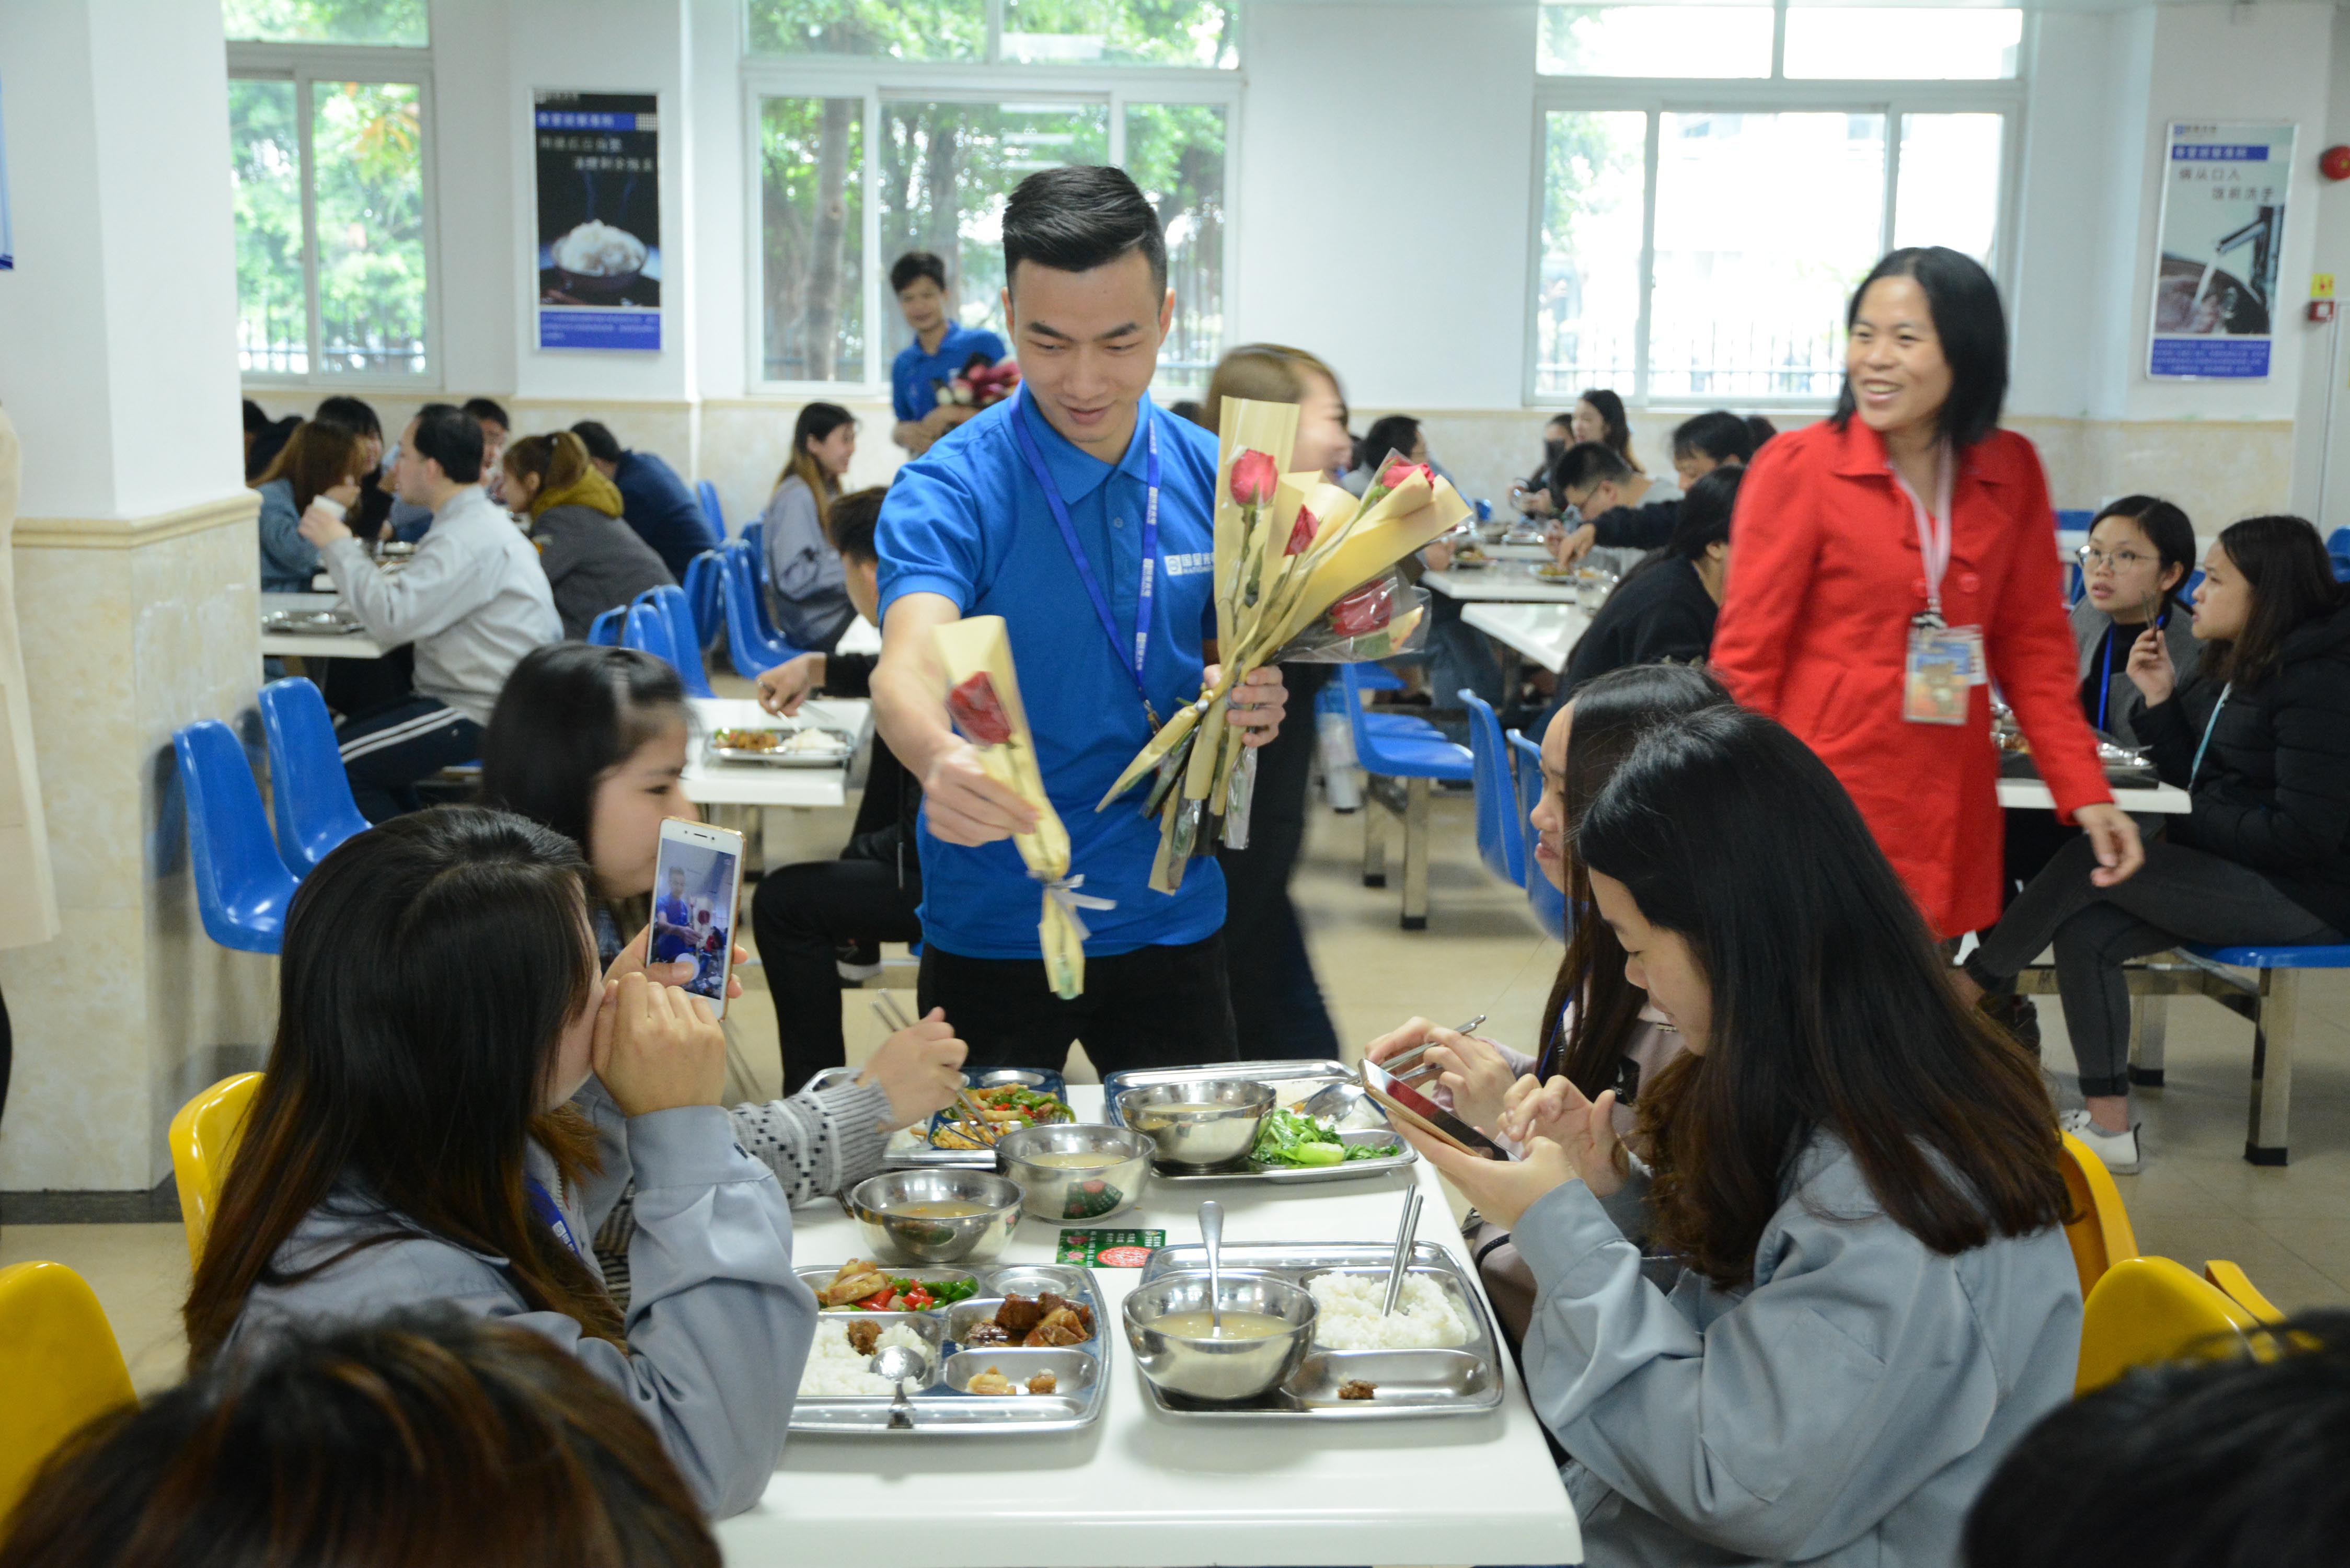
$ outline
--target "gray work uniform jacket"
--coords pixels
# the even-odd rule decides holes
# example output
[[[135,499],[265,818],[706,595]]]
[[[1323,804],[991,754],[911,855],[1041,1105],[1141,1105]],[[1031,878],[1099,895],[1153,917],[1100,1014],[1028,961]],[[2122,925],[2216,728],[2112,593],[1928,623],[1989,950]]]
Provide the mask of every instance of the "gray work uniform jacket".
[[[568,1314],[531,1309],[507,1275],[505,1260],[445,1241],[376,1202],[348,1180],[301,1222],[274,1262],[282,1273],[314,1265],[365,1238],[398,1231],[402,1239],[364,1249],[289,1284],[255,1286],[226,1348],[248,1345],[287,1324],[367,1319],[432,1302],[529,1327],[551,1339],[627,1398],[654,1427],[702,1506],[715,1518],[741,1511],[759,1501],[781,1458],[799,1377],[817,1322],[815,1295],[792,1272],[790,1210],[771,1170],[739,1147],[725,1110],[691,1106],[628,1119],[593,1079],[573,1104],[596,1124],[603,1168],[578,1186],[564,1189],[551,1158],[534,1143],[526,1151],[526,1169],[556,1199],[588,1269],[598,1268],[586,1241],[634,1179],[633,1295],[624,1319],[626,1347],[587,1335]]]
[[[354,612],[369,638],[387,649],[414,643],[414,690],[484,726],[513,667],[534,648],[563,639],[562,628],[537,552],[504,512],[490,502],[478,486],[465,486],[442,505],[406,568],[396,573],[378,570],[364,542],[349,537],[328,545],[321,556],[343,603]]]
[[[1968,1510],[2007,1450],[2037,1420],[2073,1396],[2082,1301],[2068,1243],[2057,1227],[1944,1257],[1879,1210],[1858,1166],[1841,1141],[1822,1133],[1802,1157],[1786,1199],[1759,1240],[1752,1286],[1728,1293],[1684,1269],[1668,1294],[1642,1274],[1646,1182],[1639,1176],[1604,1203],[1575,1180],[1537,1199],[1512,1233],[1540,1286],[1523,1355],[1525,1377],[1537,1412],[1572,1458],[1562,1472],[1580,1518],[1589,1565],[1672,1565],[1796,1562],[1849,1568],[1951,1568]]]
[[[2113,670],[2109,680],[2104,732],[2124,745],[2140,745],[2131,715],[2143,700],[2125,670],[2134,639],[2117,643],[2113,651]],[[2076,646],[2076,681],[2085,686],[2091,677],[2091,667],[2112,618],[2085,597],[2072,607],[2069,618]],[[2181,605],[2170,608],[2163,639],[2175,670],[2177,686],[2184,686],[2199,663],[2200,645],[2191,632],[2191,617]],[[2097,713],[2093,701],[2085,715],[2095,726]]]

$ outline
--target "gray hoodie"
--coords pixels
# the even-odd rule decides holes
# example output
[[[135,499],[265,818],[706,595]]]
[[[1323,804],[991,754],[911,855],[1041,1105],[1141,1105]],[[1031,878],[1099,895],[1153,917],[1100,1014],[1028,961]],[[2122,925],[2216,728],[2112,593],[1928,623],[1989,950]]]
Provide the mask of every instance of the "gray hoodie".
[[[1956,1562],[1969,1507],[2012,1444],[2074,1392],[2082,1310],[2076,1271],[2061,1228],[1993,1241],[1951,1258],[1936,1252],[1879,1210],[1856,1161],[1841,1141],[1821,1133],[1803,1157],[1788,1194],[1758,1241],[1752,1286],[1728,1293],[1684,1269],[1668,1293],[1643,1275],[1646,1181],[1638,1177],[1604,1204],[1575,1180],[1538,1199],[1512,1232],[1541,1287],[1523,1349],[1524,1376],[1537,1413],[1573,1458],[1561,1472],[1581,1521],[1589,1565],[1673,1565],[1799,1562],[1846,1568],[1946,1568]]]
[[[568,1314],[531,1309],[508,1276],[504,1259],[457,1245],[385,1209],[348,1181],[303,1220],[275,1260],[280,1272],[312,1266],[367,1238],[391,1233],[400,1239],[355,1251],[292,1283],[256,1285],[224,1349],[265,1339],[279,1325],[377,1317],[404,1307],[438,1302],[545,1334],[626,1397],[655,1428],[702,1506],[715,1518],[740,1512],[760,1500],[781,1458],[799,1376],[815,1332],[817,1308],[811,1290],[792,1272],[790,1210],[771,1170],[740,1148],[724,1110],[691,1106],[628,1119],[593,1079],[573,1103],[596,1124],[602,1168],[578,1186],[564,1189],[551,1158],[534,1143],[526,1151],[526,1169],[556,1199],[588,1269],[598,1268],[586,1241],[634,1179],[633,1295],[624,1318],[625,1346],[587,1335]]]
[[[2126,658],[2136,638],[2132,635],[2127,641],[2118,642],[2113,651],[2114,667],[2109,681],[2104,732],[2124,745],[2140,745],[2130,715],[2142,698],[2126,673]],[[2112,618],[2085,597],[2072,607],[2069,619],[2076,643],[2076,681],[2085,686],[2091,676],[2091,667]],[[2177,685],[2184,686],[2199,663],[2200,644],[2192,634],[2190,615],[2183,605],[2172,607],[2164,628],[2164,641],[2175,670]],[[2093,704],[2086,714],[2093,726],[2097,722],[2097,711]]]

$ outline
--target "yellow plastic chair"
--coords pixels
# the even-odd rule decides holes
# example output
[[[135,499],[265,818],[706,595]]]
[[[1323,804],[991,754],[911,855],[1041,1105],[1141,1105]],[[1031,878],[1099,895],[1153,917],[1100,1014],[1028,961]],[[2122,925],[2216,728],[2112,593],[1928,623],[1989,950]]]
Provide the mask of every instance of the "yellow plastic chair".
[[[2186,1358],[2222,1355],[2250,1349],[2260,1321],[2220,1289],[2172,1260],[2155,1256],[2117,1260],[2100,1280],[2085,1303],[2075,1395],[2110,1385],[2132,1368]]]
[[[2284,1322],[2284,1314],[2253,1285],[2242,1269],[2231,1261],[2207,1261],[2203,1277],[2264,1326]]]
[[[168,1137],[192,1264],[200,1265],[212,1219],[216,1210],[229,1162],[238,1144],[244,1116],[262,1081],[261,1073],[238,1075],[216,1083],[187,1102],[172,1118]]]
[[[2139,1254],[2134,1232],[2116,1186],[2097,1154],[2072,1133],[2063,1133],[2060,1162],[2074,1212],[2081,1217],[2065,1226],[2085,1302],[2110,1266]]]
[[[62,1440],[96,1417],[134,1402],[136,1397],[119,1344],[96,1295],[77,1272],[58,1262],[31,1262],[0,1269],[0,1521],[11,1515],[39,1469]]]

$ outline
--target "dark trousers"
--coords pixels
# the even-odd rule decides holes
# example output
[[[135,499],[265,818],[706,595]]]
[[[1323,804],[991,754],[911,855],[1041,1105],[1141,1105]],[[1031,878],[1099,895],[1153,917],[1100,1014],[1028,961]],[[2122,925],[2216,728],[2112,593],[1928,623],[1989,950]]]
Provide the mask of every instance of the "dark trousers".
[[[1228,913],[1224,930],[1232,1004],[1240,1059],[1337,1059],[1340,1046],[1315,972],[1288,885],[1302,848],[1316,740],[1313,697],[1331,678],[1331,665],[1284,665],[1288,694],[1287,717],[1274,741],[1257,752],[1258,768],[1250,818],[1249,848],[1220,848],[1217,855],[1226,880]]]
[[[1012,1066],[1061,1070],[1072,1042],[1082,1039],[1088,1057],[1103,1075],[1136,1068],[1202,1064],[1236,1060],[1236,1044],[1222,934],[1182,946],[1149,946],[1124,954],[1087,958],[1084,993],[1066,1002],[1053,994],[1042,961],[966,958],[926,944],[918,978],[918,1006],[924,1012],[938,1005],[970,1048],[965,1066],[975,1069]]]
[[[482,726],[433,699],[416,698],[363,719],[347,721],[336,732],[339,749],[357,806],[371,824],[421,808],[415,784],[443,768],[477,760],[481,754]]]
[[[867,858],[792,864],[762,878],[752,909],[754,938],[775,1009],[786,1098],[797,1093],[816,1073],[846,1062],[841,1008],[843,986],[837,965],[837,950],[846,942],[919,941],[920,882],[901,888],[896,867]]]
[[[1986,990],[2010,980],[2054,941],[2061,1002],[2085,1096],[2126,1096],[2131,1003],[2122,966],[2129,960],[2168,950],[2184,941],[2226,944],[2339,942],[2343,938],[2250,867],[2199,850],[2158,841],[2146,844],[2146,864],[2133,877],[2111,888],[2095,888],[2088,876],[2095,863],[2094,844],[2084,836],[2063,848],[2021,894],[1965,966]]]

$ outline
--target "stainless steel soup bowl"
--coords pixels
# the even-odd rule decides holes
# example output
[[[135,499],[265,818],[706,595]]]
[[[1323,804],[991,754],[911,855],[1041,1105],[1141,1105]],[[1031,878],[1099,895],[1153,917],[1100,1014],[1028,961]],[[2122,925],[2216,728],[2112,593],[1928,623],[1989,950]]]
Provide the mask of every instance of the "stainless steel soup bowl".
[[[1259,1339],[1207,1339],[1171,1334],[1156,1325],[1170,1314],[1208,1310],[1211,1276],[1204,1271],[1172,1272],[1137,1288],[1125,1298],[1121,1312],[1126,1336],[1143,1376],[1166,1393],[1209,1402],[1227,1403],[1258,1397],[1281,1383],[1303,1363],[1312,1343],[1317,1316],[1316,1303],[1305,1290],[1276,1275],[1225,1272],[1215,1300],[1222,1312],[1256,1312],[1284,1320],[1287,1331]]]
[[[1199,1170],[1235,1163],[1249,1153],[1262,1123],[1276,1104],[1276,1092],[1270,1085],[1248,1080],[1206,1078],[1128,1089],[1117,1098],[1120,1116],[1128,1127],[1154,1141],[1158,1158],[1169,1164]]]
[[[1055,1223],[1102,1219],[1133,1208],[1148,1186],[1150,1158],[1156,1147],[1149,1137],[1127,1128],[1095,1124],[1041,1126],[1007,1134],[994,1145],[999,1170],[1024,1189],[1025,1212]],[[1036,1163],[1033,1157],[1049,1153],[1080,1153],[1101,1157],[1109,1162],[1093,1168],[1076,1168]]]
[[[983,1170],[951,1168],[891,1171],[870,1178],[850,1190],[846,1205],[861,1228],[868,1247],[884,1262],[938,1263],[985,1262],[1001,1256],[1020,1220],[1024,1193],[1018,1182]],[[983,1206],[982,1213],[951,1218],[930,1218],[899,1212],[908,1205],[926,1202],[973,1203]]]

